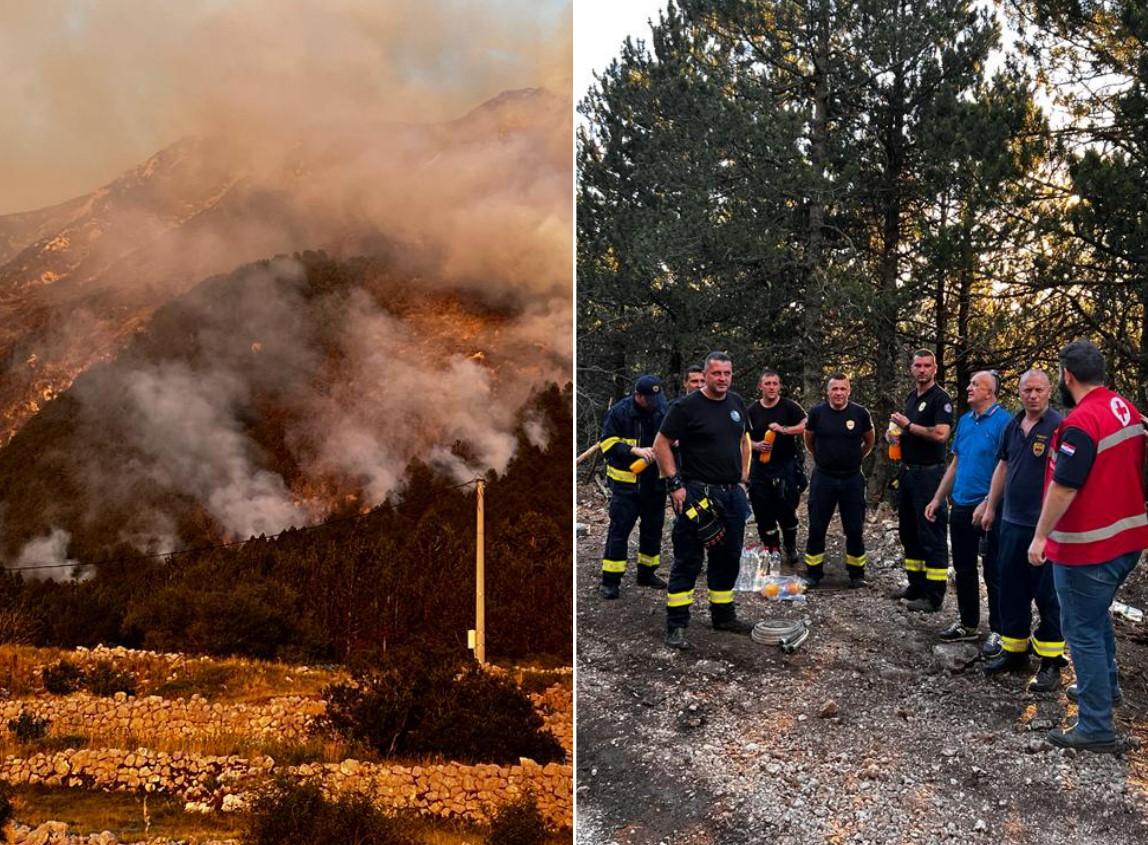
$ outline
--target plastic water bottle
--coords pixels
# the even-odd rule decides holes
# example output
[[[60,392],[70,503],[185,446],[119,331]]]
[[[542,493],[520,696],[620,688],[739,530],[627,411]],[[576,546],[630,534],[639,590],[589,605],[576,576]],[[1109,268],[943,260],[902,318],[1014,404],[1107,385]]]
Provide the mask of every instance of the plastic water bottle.
[[[769,577],[769,554],[767,550],[763,549],[756,549],[755,556],[756,568],[753,589],[759,592],[763,589]]]
[[[768,575],[775,576],[781,574],[781,555],[779,550],[775,548],[768,551]]]
[[[755,584],[757,577],[758,560],[755,547],[747,546],[741,552],[738,577],[734,589],[741,592],[747,592],[755,589]]]
[[[1110,612],[1114,615],[1132,623],[1139,624],[1144,621],[1144,613],[1142,610],[1118,601],[1114,601],[1110,606]]]

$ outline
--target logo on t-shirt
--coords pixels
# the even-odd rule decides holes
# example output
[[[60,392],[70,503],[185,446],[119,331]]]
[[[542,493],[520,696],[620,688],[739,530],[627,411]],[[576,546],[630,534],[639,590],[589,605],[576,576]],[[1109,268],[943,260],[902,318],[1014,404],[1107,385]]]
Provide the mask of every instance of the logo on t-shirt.
[[[923,401],[918,405],[918,412],[922,412],[926,409],[927,405],[927,402]]]
[[[946,403],[944,407],[945,412],[948,413],[952,413],[952,407],[951,403]]]
[[[1110,400],[1110,408],[1113,413],[1121,423],[1123,425],[1128,425],[1131,418],[1131,412],[1127,404],[1119,397],[1115,397]]]
[[[1036,440],[1032,446],[1032,452],[1034,456],[1040,457],[1045,453],[1046,444],[1041,440]]]
[[[742,418],[739,412],[735,409],[730,411],[730,417],[734,423],[740,423]]]
[[[856,424],[855,421],[850,419],[845,422],[846,429],[851,431],[854,429]]]

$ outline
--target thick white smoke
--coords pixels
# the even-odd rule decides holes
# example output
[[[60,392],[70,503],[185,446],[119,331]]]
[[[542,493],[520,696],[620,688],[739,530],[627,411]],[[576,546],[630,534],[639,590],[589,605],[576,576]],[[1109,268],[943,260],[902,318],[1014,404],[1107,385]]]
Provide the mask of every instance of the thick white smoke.
[[[32,540],[23,547],[13,564],[14,568],[29,578],[65,581],[71,579],[78,561],[67,558],[67,548],[72,536],[68,531],[54,527],[49,534]]]

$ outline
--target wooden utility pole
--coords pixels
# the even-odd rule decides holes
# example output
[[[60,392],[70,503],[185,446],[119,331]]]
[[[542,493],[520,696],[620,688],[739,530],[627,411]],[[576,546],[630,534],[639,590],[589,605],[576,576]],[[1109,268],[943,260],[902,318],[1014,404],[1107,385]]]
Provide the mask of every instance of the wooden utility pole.
[[[476,613],[474,653],[479,664],[485,664],[485,617],[484,577],[484,480],[478,479],[476,483],[476,605]]]

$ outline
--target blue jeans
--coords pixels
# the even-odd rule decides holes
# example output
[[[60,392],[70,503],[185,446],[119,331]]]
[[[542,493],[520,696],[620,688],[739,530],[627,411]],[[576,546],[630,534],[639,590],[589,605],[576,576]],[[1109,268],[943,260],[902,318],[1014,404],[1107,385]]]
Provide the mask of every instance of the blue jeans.
[[[1118,691],[1117,667],[1115,660],[1115,641],[1109,608],[1118,589],[1138,562],[1142,552],[1136,551],[1125,554],[1105,563],[1085,565],[1055,565],[1053,572],[1055,586],[1061,609],[1061,625],[1070,650],[1077,681],[1079,711],[1076,732],[1089,739],[1112,740],[1115,736],[1112,714],[1112,699]]]

